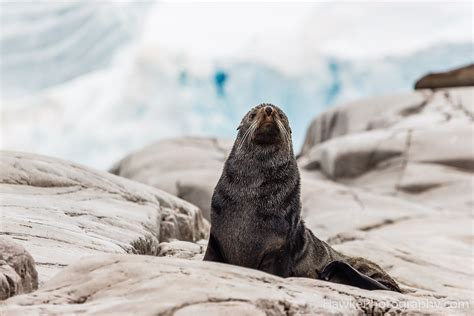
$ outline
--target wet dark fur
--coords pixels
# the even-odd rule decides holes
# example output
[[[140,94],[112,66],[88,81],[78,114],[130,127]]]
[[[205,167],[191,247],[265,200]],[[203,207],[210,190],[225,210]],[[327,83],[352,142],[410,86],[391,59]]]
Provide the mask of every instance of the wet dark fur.
[[[359,276],[349,274],[352,270],[344,265],[348,264],[364,275],[372,278],[393,290],[400,291],[396,282],[374,263],[361,258],[350,258],[334,250],[326,243],[316,238],[310,230],[306,228],[301,218],[300,177],[291,142],[291,131],[286,115],[276,106],[269,104],[261,104],[248,112],[241,121],[237,138],[225,164],[223,172],[213,194],[211,208],[211,230],[209,242],[204,260],[216,261],[260,270],[283,277],[295,277],[324,278],[333,282],[344,283],[370,289]],[[271,115],[266,112],[267,107],[272,107]],[[339,260],[342,264],[327,265]]]

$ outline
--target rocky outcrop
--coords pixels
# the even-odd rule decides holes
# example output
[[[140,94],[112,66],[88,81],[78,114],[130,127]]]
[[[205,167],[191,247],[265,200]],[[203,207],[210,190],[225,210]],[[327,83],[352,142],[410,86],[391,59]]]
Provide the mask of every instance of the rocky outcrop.
[[[455,69],[450,71],[435,73],[431,73],[424,76],[418,80],[415,84],[415,89],[435,89],[453,87],[474,86],[474,64]]]
[[[77,264],[68,267],[33,294],[19,296],[9,299],[7,305],[0,307],[0,313],[11,314],[103,314],[172,315],[309,315],[334,314],[368,314],[381,315],[385,313],[416,312],[445,314],[469,312],[469,306],[464,302],[454,302],[446,298],[427,295],[417,295],[380,291],[367,291],[317,280],[305,279],[283,279],[259,271],[228,265],[171,258],[157,258],[145,256],[115,255],[105,255],[88,258]]]
[[[191,242],[174,240],[170,242],[164,242],[159,245],[159,250],[157,256],[167,257],[171,257],[196,260],[202,261],[204,255],[207,245],[207,240],[201,240],[195,243]]]
[[[28,252],[20,245],[9,238],[0,236],[0,300],[3,300],[14,295],[32,292],[38,288],[38,277],[34,260]]]
[[[303,210],[306,223],[317,236],[329,242],[335,249],[348,255],[365,257],[381,265],[400,285],[403,291],[421,294],[442,295],[457,300],[469,299],[473,289],[473,283],[466,281],[474,276],[472,268],[472,229],[474,222],[470,213],[462,209],[434,207],[423,201],[418,202],[407,200],[403,195],[393,196],[338,184],[332,184],[328,180],[309,179],[309,174],[303,182]],[[459,200],[459,195],[448,195],[438,199]],[[472,197],[462,196],[464,200]]]
[[[473,277],[471,248],[473,237],[472,228],[474,224],[471,214],[474,204],[473,189],[474,126],[472,116],[474,112],[473,88],[460,88],[432,92],[422,91],[399,97],[392,97],[388,109],[383,102],[384,98],[377,98],[331,109],[314,120],[308,132],[304,148],[299,160],[303,175],[302,194],[306,222],[316,235],[324,238],[342,252],[352,255],[360,255],[382,264],[406,291],[427,291],[452,297],[468,299],[474,287],[464,279]]]
[[[2,152],[0,157],[1,223],[0,235],[11,237],[24,246],[35,259],[41,282],[45,281],[65,266],[79,260],[82,256],[106,253],[127,253],[150,254],[157,248],[160,242],[167,242],[175,239],[191,241],[196,241],[207,236],[209,224],[202,217],[201,211],[193,205],[162,191],[104,172],[97,171],[74,163],[38,155],[12,152]]]
[[[299,162],[303,169],[321,174],[340,183],[384,194],[401,196],[408,200],[425,203],[436,208],[456,209],[469,211],[474,203],[472,196],[472,173],[474,169],[474,146],[473,142],[474,122],[474,113],[473,88],[459,88],[434,92],[418,92],[399,98],[399,104],[387,110],[381,100],[355,104],[332,109],[324,113],[313,122],[308,132]],[[326,128],[325,122],[332,120],[336,122],[331,128]],[[318,136],[320,130],[325,130],[328,137],[322,138]],[[344,121],[339,121],[334,117],[349,117]],[[359,112],[353,116],[354,106]],[[378,107],[379,115],[375,115]],[[398,99],[393,97],[392,102]]]
[[[461,88],[435,91],[420,91],[403,95],[372,98],[329,109],[314,120],[308,131],[303,150],[298,161],[301,168],[303,216],[308,227],[319,237],[327,241],[340,251],[349,255],[365,257],[378,263],[400,283],[404,291],[420,295],[434,295],[459,300],[469,300],[473,288],[465,276],[474,277],[471,266],[472,229],[473,221],[469,212],[474,204],[472,195],[473,119],[474,108],[473,89]],[[182,250],[178,247],[175,251],[167,251],[167,255],[197,259],[201,257],[197,251]],[[202,140],[186,139],[187,143],[196,141],[196,148]],[[212,191],[208,191],[203,199],[210,199]],[[173,156],[177,157],[180,153],[175,149]],[[205,154],[198,159],[208,159]],[[178,148],[179,139],[174,148]]]
[[[377,97],[353,102],[339,106],[333,107],[319,115],[310,125],[306,134],[300,157],[309,153],[312,148],[319,144],[345,135],[376,130],[387,130],[394,131],[401,130],[436,129],[441,126],[457,128],[459,126],[471,126],[474,121],[474,111],[473,88],[458,88],[433,91],[427,90],[422,90],[400,95],[386,96]]]
[[[257,315],[420,313],[455,314],[473,314],[473,305],[473,206],[474,108],[473,89],[461,88],[445,90],[416,92],[405,95],[375,98],[330,109],[316,118],[309,129],[304,148],[298,160],[302,177],[303,219],[314,234],[347,255],[364,257],[377,263],[399,282],[403,293],[372,291],[307,279],[283,279],[259,272],[229,265],[201,261],[206,245],[205,234],[207,227],[196,207],[157,189],[109,174],[55,159],[32,155],[7,153],[2,157],[2,223],[0,233],[17,239],[33,256],[45,281],[50,274],[43,263],[51,262],[58,274],[33,293],[9,298],[0,309],[0,314],[111,314],[124,313],[178,315],[240,314]],[[122,160],[113,170],[117,174],[169,190],[191,201],[209,201],[229,146],[217,140],[182,138],[160,142]],[[183,182],[194,193],[186,196],[178,189]],[[146,254],[152,256],[133,256],[129,254]]]
[[[120,161],[110,170],[111,173],[150,185],[186,200],[199,207],[203,212],[205,218],[210,219],[210,200],[215,186],[220,176],[224,162],[232,146],[232,142],[216,139],[185,137],[172,140],[164,140],[148,146],[137,152],[131,154]]]

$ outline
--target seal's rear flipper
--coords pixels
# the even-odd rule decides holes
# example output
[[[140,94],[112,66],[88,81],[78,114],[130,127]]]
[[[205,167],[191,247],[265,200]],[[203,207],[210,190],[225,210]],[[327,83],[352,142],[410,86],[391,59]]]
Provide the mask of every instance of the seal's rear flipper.
[[[327,265],[319,275],[320,279],[332,282],[344,284],[358,287],[363,289],[370,290],[392,290],[376,280],[365,275],[361,273],[355,269],[349,264],[342,261],[332,261]]]

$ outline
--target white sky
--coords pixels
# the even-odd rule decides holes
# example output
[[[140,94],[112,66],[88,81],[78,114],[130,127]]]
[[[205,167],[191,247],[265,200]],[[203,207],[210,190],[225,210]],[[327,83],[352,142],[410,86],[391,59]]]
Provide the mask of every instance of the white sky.
[[[143,36],[141,42],[152,51],[164,51],[191,61],[215,62],[222,59],[249,60],[266,63],[288,72],[299,72],[305,67],[310,67],[318,55],[325,55],[353,59],[377,58],[407,54],[441,43],[473,42],[473,6],[471,1],[419,2],[407,1],[389,2],[372,1],[358,2],[353,1],[299,2],[285,3],[270,1],[248,3],[247,1],[219,3],[192,1],[166,1],[152,6],[145,22]]]

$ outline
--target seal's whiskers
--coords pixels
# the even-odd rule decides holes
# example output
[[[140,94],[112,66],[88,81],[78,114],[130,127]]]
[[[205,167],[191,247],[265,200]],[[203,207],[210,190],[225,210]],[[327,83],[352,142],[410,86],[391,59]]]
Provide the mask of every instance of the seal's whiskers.
[[[257,123],[255,120],[250,127],[247,130],[242,138],[241,142],[238,147],[237,150],[237,152],[240,152],[242,148],[244,143],[248,140],[249,135],[253,134],[254,130],[255,131],[257,124]]]
[[[280,120],[276,120],[281,136],[285,141],[288,147],[288,151],[291,152],[291,136],[290,136],[288,131]]]

